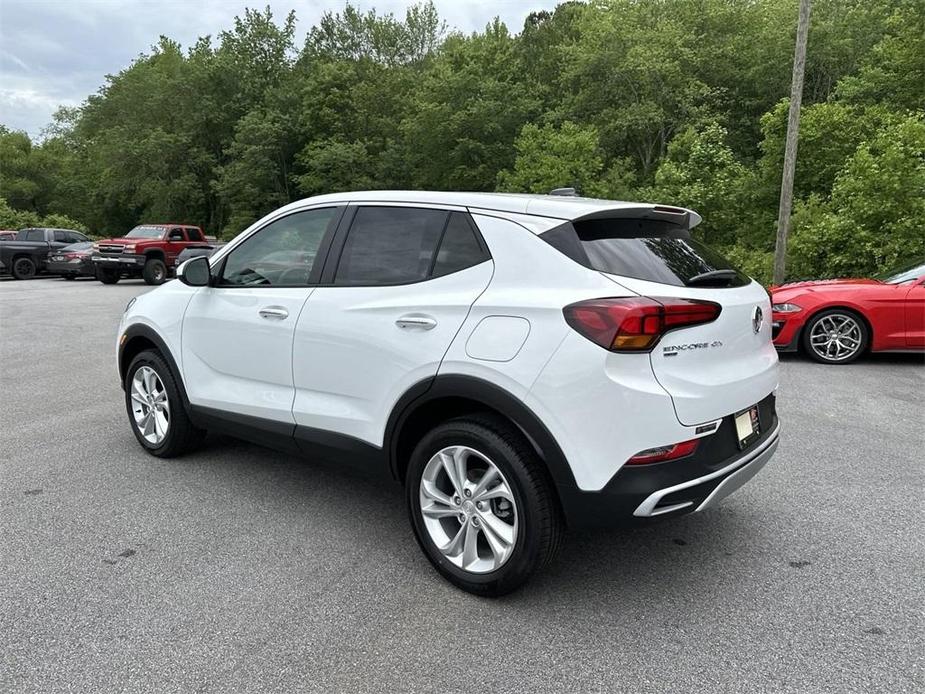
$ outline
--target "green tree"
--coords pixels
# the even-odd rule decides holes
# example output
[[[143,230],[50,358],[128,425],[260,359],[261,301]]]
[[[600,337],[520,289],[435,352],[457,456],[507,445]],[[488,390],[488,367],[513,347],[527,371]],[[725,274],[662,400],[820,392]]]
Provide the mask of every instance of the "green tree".
[[[566,120],[559,128],[549,125],[540,127],[530,123],[524,126],[514,143],[516,158],[513,169],[502,171],[498,176],[498,190],[518,192],[547,193],[554,188],[570,186],[581,192],[590,193],[598,184],[604,166],[598,147],[597,131],[589,126],[584,128]]]
[[[797,277],[822,275],[831,277],[844,276],[861,276],[877,271],[883,271],[900,262],[925,255],[925,237],[922,233],[921,222],[925,217],[925,115],[919,113],[881,130],[870,140],[861,144],[837,175],[830,198],[826,200],[816,196],[799,206],[794,217],[794,233],[789,249],[792,276]]]

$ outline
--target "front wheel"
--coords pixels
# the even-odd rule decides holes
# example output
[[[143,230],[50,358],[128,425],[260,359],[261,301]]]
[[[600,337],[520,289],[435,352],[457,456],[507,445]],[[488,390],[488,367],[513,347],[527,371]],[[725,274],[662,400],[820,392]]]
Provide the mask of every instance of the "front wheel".
[[[813,317],[805,327],[803,335],[803,345],[808,355],[819,363],[834,364],[844,364],[852,362],[860,356],[867,347],[869,340],[868,329],[864,320],[857,314],[846,309],[832,309],[824,311]]]
[[[131,427],[138,442],[152,455],[164,458],[176,457],[195,449],[203,439],[205,432],[193,426],[186,412],[173,374],[160,353],[152,350],[142,352],[133,359],[127,371],[124,384],[126,409]]]
[[[110,285],[115,284],[119,281],[120,277],[119,271],[108,268],[99,268],[96,273],[97,278],[101,283]]]
[[[485,415],[451,420],[435,428],[422,439],[412,454],[406,481],[406,495],[411,521],[417,540],[434,567],[453,584],[471,593],[486,596],[501,596],[524,584],[536,570],[551,560],[560,542],[563,528],[556,499],[541,463],[527,441],[512,427],[502,420]]]
[[[151,258],[146,261],[143,270],[143,278],[146,284],[151,285],[161,285],[167,278],[167,269],[165,264],[162,260],[155,258]]]
[[[15,258],[12,264],[12,268],[11,272],[14,278],[18,280],[24,280],[33,278],[36,275],[37,269],[36,265],[33,260],[27,257]]]

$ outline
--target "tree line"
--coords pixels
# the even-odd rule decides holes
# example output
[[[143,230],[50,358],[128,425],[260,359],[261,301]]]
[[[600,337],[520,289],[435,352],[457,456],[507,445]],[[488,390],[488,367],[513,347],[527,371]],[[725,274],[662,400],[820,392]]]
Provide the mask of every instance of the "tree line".
[[[471,35],[449,30],[430,1],[415,5],[402,17],[347,7],[327,14],[298,41],[295,16],[248,9],[229,29],[185,48],[166,36],[75,108],[61,108],[38,141],[0,125],[0,226],[7,228],[39,223],[76,226],[100,235],[119,235],[141,221],[171,220],[201,224],[208,232],[230,238],[265,213],[295,199],[340,190],[386,188],[538,192],[569,185],[590,196],[691,206],[705,217],[696,233],[759,279],[770,278],[798,0],[596,0],[562,3],[553,11],[530,12],[517,34],[496,19]],[[815,0],[810,31],[788,269],[792,277],[857,275],[875,272],[925,252],[925,8],[919,0]]]

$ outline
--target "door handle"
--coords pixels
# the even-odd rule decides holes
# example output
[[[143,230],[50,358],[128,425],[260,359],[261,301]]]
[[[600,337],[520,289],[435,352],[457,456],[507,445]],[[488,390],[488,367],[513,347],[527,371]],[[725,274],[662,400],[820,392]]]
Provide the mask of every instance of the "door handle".
[[[431,317],[418,315],[405,315],[396,320],[396,324],[399,328],[406,329],[415,328],[425,330],[430,330],[437,326],[437,321]]]
[[[287,318],[289,314],[287,310],[283,307],[275,306],[269,306],[259,310],[259,315],[264,318],[269,319],[279,319],[281,320]]]

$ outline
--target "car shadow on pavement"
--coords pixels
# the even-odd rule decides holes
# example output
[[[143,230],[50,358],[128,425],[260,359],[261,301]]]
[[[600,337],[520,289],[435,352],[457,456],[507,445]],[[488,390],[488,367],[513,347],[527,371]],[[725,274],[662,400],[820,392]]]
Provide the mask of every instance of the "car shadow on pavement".
[[[899,365],[920,366],[925,365],[925,351],[920,352],[889,352],[869,353],[862,355],[854,362],[847,364],[837,364],[833,365],[817,363],[798,352],[779,353],[779,360],[784,363],[797,363],[802,362],[823,369],[843,369],[862,368],[866,365],[878,364],[889,365]]]
[[[704,513],[654,522],[650,525],[568,533],[556,558],[520,590],[495,602],[526,605],[557,600],[559,595],[585,595],[592,605],[596,595],[610,602],[623,600],[636,601],[644,594],[639,585],[656,586],[660,596],[682,595],[687,591],[708,590],[716,575],[738,560],[734,556],[761,524],[760,514],[719,508]],[[424,573],[428,589],[457,595],[461,600],[482,600],[458,591],[434,572],[414,541],[407,517],[403,488],[395,482],[374,479],[349,469],[339,469],[335,464],[287,455],[224,436],[210,435],[203,452],[182,458],[185,465],[210,467],[210,475],[227,478],[234,491],[252,498],[259,494],[271,494],[281,513],[295,513],[307,528],[322,519],[348,542],[362,541],[367,549],[379,555],[378,560],[408,565],[411,571]],[[230,482],[245,479],[246,486]]]

